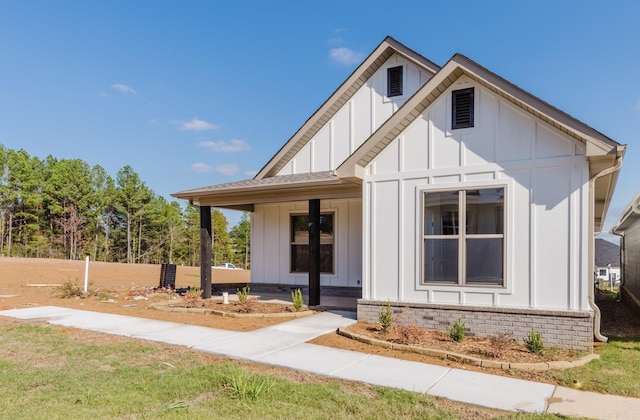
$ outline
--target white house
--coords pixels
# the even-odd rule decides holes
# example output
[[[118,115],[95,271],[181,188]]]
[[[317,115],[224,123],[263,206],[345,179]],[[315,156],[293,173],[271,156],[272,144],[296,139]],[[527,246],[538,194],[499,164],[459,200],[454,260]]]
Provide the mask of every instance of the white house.
[[[620,287],[620,292],[623,300],[630,308],[634,309],[636,313],[640,314],[640,189],[623,211],[611,231],[611,233],[621,236],[621,251],[622,281]]]
[[[362,297],[358,302],[358,320],[376,323],[382,307],[390,302],[396,312],[405,310],[417,324],[433,329],[447,329],[457,318],[463,318],[472,335],[488,335],[511,330],[519,338],[535,327],[548,345],[590,350],[594,339],[607,340],[599,333],[599,312],[593,298],[594,234],[601,229],[626,148],[461,55],[454,55],[442,68],[388,36],[252,179],[185,191],[173,195],[199,205],[249,210],[252,215],[252,283],[275,283],[285,285],[311,285],[319,264],[320,287],[361,288]],[[320,240],[319,251],[313,252],[306,226],[318,201]],[[309,254],[319,255],[317,263],[310,262]]]
[[[620,282],[621,278],[620,253],[620,246],[601,238],[595,238],[595,272],[596,282],[598,282],[601,287],[614,286]]]

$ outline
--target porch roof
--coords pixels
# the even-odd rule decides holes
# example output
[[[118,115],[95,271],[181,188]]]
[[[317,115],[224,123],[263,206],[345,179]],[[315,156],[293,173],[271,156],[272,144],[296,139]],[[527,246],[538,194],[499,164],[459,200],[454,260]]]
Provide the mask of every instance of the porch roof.
[[[332,170],[323,172],[276,176],[259,179],[250,179],[187,190],[171,194],[174,197],[189,200],[190,204],[197,203],[201,205],[239,210],[252,211],[254,204],[299,201],[314,199],[358,198],[362,196],[362,188],[361,183],[338,178]]]

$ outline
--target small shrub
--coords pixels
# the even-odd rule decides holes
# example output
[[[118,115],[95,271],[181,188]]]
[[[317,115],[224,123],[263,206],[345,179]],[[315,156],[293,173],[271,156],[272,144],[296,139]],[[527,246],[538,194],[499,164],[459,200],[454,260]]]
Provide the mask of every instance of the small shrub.
[[[241,289],[237,289],[236,295],[237,295],[239,302],[243,303],[247,301],[249,294],[250,290],[250,286],[246,286]]]
[[[502,357],[504,351],[513,340],[513,332],[501,332],[489,337],[490,346],[490,350],[488,350],[488,356],[495,359]]]
[[[182,307],[189,308],[195,307],[201,305],[202,301],[201,294],[201,289],[198,287],[190,287],[187,293],[185,293],[182,299]]]
[[[388,301],[385,308],[379,315],[379,321],[383,331],[387,331],[392,324],[393,321],[392,316],[392,310],[391,306],[390,301]]]
[[[301,309],[304,303],[302,293],[300,288],[297,288],[291,292],[292,300],[294,308],[298,311]]]
[[[417,326],[413,318],[407,317],[404,308],[401,313],[397,316],[396,321],[391,330],[396,337],[396,341],[401,344],[418,344],[423,340],[426,334],[426,330]]]
[[[531,328],[531,331],[525,336],[523,340],[526,347],[531,353],[537,354],[541,352],[544,347],[543,339],[540,333]]]
[[[456,342],[462,342],[465,336],[466,332],[466,327],[463,318],[458,318],[449,329],[449,335],[452,340]]]
[[[63,298],[80,297],[84,297],[84,292],[82,287],[77,283],[72,282],[69,280],[61,285],[58,289],[59,293],[59,297]]]

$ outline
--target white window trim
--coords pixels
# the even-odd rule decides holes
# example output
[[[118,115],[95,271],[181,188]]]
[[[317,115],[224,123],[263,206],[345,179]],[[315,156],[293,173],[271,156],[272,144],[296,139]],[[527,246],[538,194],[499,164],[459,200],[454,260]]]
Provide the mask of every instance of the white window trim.
[[[513,221],[514,216],[512,211],[513,207],[513,180],[509,179],[487,181],[469,182],[416,186],[416,193],[416,238],[416,261],[418,265],[416,272],[415,286],[416,290],[428,291],[467,292],[471,291],[478,292],[509,294],[513,294],[513,285],[514,267],[511,261],[513,257],[512,243]],[[486,189],[488,188],[504,188],[504,217],[503,252],[503,284],[499,285],[447,283],[423,283],[424,273],[424,226],[423,201],[424,193],[432,192],[479,189]],[[459,258],[458,265],[465,263]]]

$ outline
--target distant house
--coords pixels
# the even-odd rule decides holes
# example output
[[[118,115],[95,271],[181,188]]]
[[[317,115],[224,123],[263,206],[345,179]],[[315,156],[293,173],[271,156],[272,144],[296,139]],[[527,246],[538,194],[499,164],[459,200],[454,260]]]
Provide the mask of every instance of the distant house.
[[[598,282],[602,285],[615,285],[619,283],[621,278],[620,255],[620,246],[601,238],[595,238],[595,275]]]
[[[621,236],[621,250],[622,282],[620,288],[622,299],[628,306],[640,313],[640,191],[638,191],[623,211],[611,231],[611,233]]]
[[[389,301],[396,312],[407,311],[416,323],[430,329],[447,330],[456,319],[463,317],[470,332],[480,337],[510,330],[520,338],[533,328],[542,333],[546,345],[591,350],[594,339],[607,340],[599,334],[599,312],[593,298],[594,232],[600,232],[626,148],[458,53],[441,67],[391,38],[386,38],[280,149],[253,179],[178,192],[173,195],[200,205],[203,226],[207,226],[209,206],[251,211],[252,229],[252,283],[273,283],[290,286],[309,286],[310,302],[319,303],[319,289],[330,287],[359,289],[358,320],[377,324],[380,311]]]

